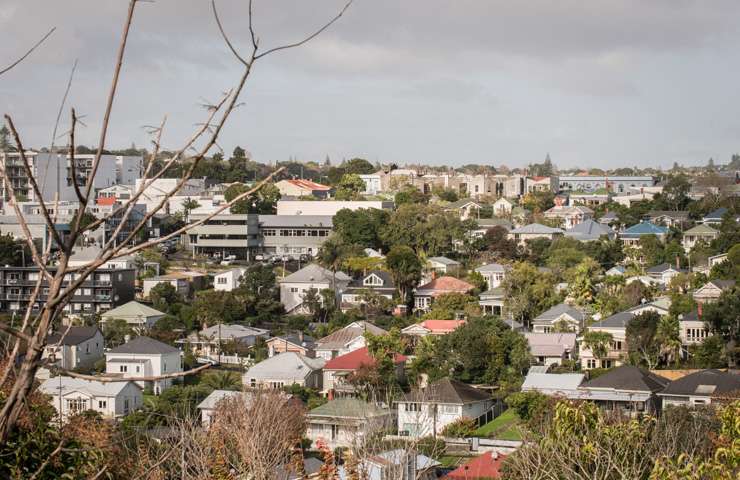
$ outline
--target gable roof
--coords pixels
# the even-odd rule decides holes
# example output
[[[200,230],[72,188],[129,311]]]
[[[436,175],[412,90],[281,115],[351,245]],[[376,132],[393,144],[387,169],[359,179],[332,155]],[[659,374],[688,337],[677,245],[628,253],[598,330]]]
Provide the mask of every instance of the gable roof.
[[[596,240],[605,235],[612,239],[617,233],[609,227],[599,223],[591,219],[587,219],[579,223],[573,227],[565,231],[565,235],[582,241],[587,240]]]
[[[510,231],[511,234],[553,234],[564,233],[563,229],[549,227],[538,223],[534,223],[528,225],[517,228]]]
[[[726,207],[721,207],[705,215],[703,218],[704,221],[709,220],[714,220],[721,221],[726,213],[729,211]]]
[[[740,390],[740,374],[733,372],[725,372],[715,369],[709,369],[690,374],[672,382],[660,393],[660,395],[693,396],[705,396],[712,397]]]
[[[634,316],[633,312],[627,311],[623,311],[612,315],[592,324],[589,328],[625,328],[629,322]]]
[[[538,373],[530,371],[525,378],[521,388],[522,391],[529,391],[534,390],[551,393],[574,393],[584,380],[584,374],[580,373],[565,373],[561,374],[547,373]]]
[[[309,411],[307,415],[310,417],[315,416],[322,416],[336,418],[349,418],[362,419],[371,417],[382,416],[391,414],[390,410],[382,408],[374,404],[369,403],[359,399],[350,397],[337,398],[326,403]]]
[[[447,333],[451,332],[455,330],[466,323],[466,320],[436,320],[433,319],[429,320],[425,320],[419,323],[422,327],[430,331],[430,332]]]
[[[395,285],[392,277],[389,272],[381,270],[369,270],[366,274],[353,279],[349,284],[348,292],[354,289],[384,289],[395,290]],[[372,275],[379,277],[383,281],[383,286],[364,285],[364,280]]]
[[[188,338],[193,341],[200,339],[211,339],[218,340],[220,334],[220,339],[225,340],[253,339],[260,336],[265,337],[269,334],[269,330],[237,324],[217,324],[206,328],[198,332],[191,334]]]
[[[440,293],[456,292],[461,293],[465,293],[476,288],[469,283],[451,276],[443,276],[434,279],[431,281],[417,288],[417,292],[426,290],[433,291]]]
[[[684,231],[684,236],[692,234],[695,235],[718,235],[719,231],[707,225],[703,224],[699,224],[694,227],[688,230]]]
[[[524,335],[529,345],[530,352],[534,357],[544,356],[548,357],[557,356],[562,356],[566,351],[575,351],[576,337],[576,333],[541,333],[525,332]]]
[[[656,225],[654,223],[647,221],[643,221],[628,228],[620,234],[621,237],[626,238],[632,238],[652,234],[657,236],[666,235],[668,231],[668,228]]]
[[[324,366],[324,370],[357,370],[364,366],[373,366],[375,363],[375,359],[370,355],[367,347],[363,347],[351,352],[336,357],[326,362]],[[395,354],[393,363],[398,364],[406,361],[406,356],[399,354]]]
[[[481,206],[481,203],[474,200],[470,198],[464,198],[458,200],[454,202],[449,203],[445,208],[450,209],[456,209],[461,208],[471,203],[479,207]]]
[[[583,312],[571,306],[564,303],[561,303],[552,307],[535,318],[532,322],[535,323],[551,323],[555,321],[564,314],[569,316],[581,324],[585,320],[586,316]]]
[[[178,353],[181,351],[176,348],[149,337],[139,336],[122,345],[108,351],[107,354],[157,354]]]
[[[251,392],[224,390],[214,390],[201,402],[197,406],[198,409],[215,409],[218,403],[225,398],[241,396],[248,402],[253,396]]]
[[[711,280],[701,288],[709,284],[713,284],[713,285],[721,290],[724,290],[732,288],[735,284],[735,280],[729,279],[724,280],[720,279],[714,279],[716,280]]]
[[[501,467],[506,457],[506,455],[496,453],[489,451],[461,465],[446,475],[442,480],[483,480],[501,478]]]
[[[60,331],[50,334],[47,339],[47,344],[51,346],[54,345],[60,345],[60,341],[61,339],[61,344],[66,346],[77,345],[95,336],[100,330],[95,326],[72,326],[67,331],[67,327],[62,327]]]
[[[507,268],[503,265],[495,263],[483,265],[474,270],[480,273],[489,273],[487,272],[496,273],[505,273]]]
[[[101,317],[114,319],[115,318],[137,317],[141,316],[142,318],[167,315],[165,313],[143,304],[136,301],[130,301],[126,303],[108,311],[102,314]]]
[[[687,220],[689,216],[689,211],[664,211],[652,210],[647,213],[648,218],[655,219],[662,217],[667,217],[671,218],[675,220]]]
[[[296,352],[288,351],[268,358],[252,366],[245,374],[245,378],[250,378],[274,380],[285,380],[289,381],[300,378],[304,378],[311,373],[324,367],[326,361],[322,358],[311,358]]]
[[[676,270],[674,266],[672,264],[668,263],[661,263],[663,264],[656,265],[646,269],[646,273],[650,274],[651,273],[662,273],[671,270],[680,271],[684,271],[682,270]]]
[[[309,180],[301,179],[289,179],[284,181],[297,187],[313,191],[327,191],[331,190],[331,187],[314,182]]]
[[[475,403],[492,399],[491,395],[462,382],[447,377],[433,383],[422,389],[415,389],[403,396],[403,401],[410,402],[430,403],[461,404]]]
[[[312,263],[280,280],[280,283],[313,283],[318,282],[331,283],[333,280],[333,272],[316,264]],[[351,281],[351,277],[340,271],[336,271],[336,280],[339,282],[347,282]]]
[[[61,377],[53,377],[46,380],[39,385],[39,390],[48,395],[57,396],[60,392],[60,383],[61,385],[61,396],[74,391],[79,391],[90,394],[92,396],[111,396],[115,397],[125,388],[130,384],[137,385],[133,381],[117,382],[102,382],[63,376]]]
[[[460,265],[460,263],[456,261],[443,256],[438,256],[436,257],[430,257],[429,256],[428,261],[432,262],[441,263],[441,264],[451,266],[456,265]]]
[[[375,335],[384,335],[389,332],[366,321],[356,321],[316,341],[317,349],[338,349],[343,347],[348,343],[358,337],[363,336],[367,331]]]
[[[667,379],[659,376],[635,366],[627,365],[617,367],[594,379],[584,383],[580,388],[609,389],[648,392],[657,392],[662,390],[671,382]]]

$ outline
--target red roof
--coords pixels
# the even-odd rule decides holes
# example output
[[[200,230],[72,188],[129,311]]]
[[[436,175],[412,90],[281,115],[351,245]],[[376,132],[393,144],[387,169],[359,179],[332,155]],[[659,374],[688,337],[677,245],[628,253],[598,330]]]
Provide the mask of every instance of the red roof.
[[[313,182],[313,181],[301,179],[291,179],[286,181],[296,186],[314,191],[327,191],[331,190],[331,187]]]
[[[473,459],[457,468],[445,476],[444,479],[449,480],[468,480],[501,478],[500,469],[502,463],[506,456],[504,455],[498,455],[495,459],[492,452],[487,452],[482,455]]]
[[[357,370],[363,366],[372,366],[375,362],[373,358],[370,355],[367,347],[364,347],[334,358],[328,361],[324,366],[324,370]],[[406,357],[400,354],[396,354],[394,360],[395,363],[401,363],[406,361]]]
[[[449,333],[455,330],[467,322],[464,320],[424,320],[420,325],[428,330],[432,333],[438,333],[440,334]]]
[[[107,205],[105,206],[113,205],[116,203],[117,199],[114,197],[98,197],[95,202],[99,205]]]
[[[465,293],[475,288],[474,286],[462,280],[449,276],[443,276],[438,278],[437,278],[426,284],[418,287],[418,290],[435,290],[439,294],[453,292]]]

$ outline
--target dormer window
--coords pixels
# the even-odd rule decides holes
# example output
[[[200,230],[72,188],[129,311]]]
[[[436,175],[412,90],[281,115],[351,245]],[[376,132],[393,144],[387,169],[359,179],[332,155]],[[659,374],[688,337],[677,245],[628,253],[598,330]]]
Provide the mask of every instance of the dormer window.
[[[382,286],[384,282],[383,281],[380,277],[374,274],[372,274],[368,276],[363,280],[363,285],[366,286]]]

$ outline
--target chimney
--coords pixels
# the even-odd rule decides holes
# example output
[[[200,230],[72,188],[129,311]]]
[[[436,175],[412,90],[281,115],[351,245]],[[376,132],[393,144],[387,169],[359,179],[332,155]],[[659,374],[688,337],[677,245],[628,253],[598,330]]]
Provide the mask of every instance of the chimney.
[[[298,337],[300,342],[303,343],[304,341],[304,332],[301,330],[300,330],[296,333],[298,333]]]
[[[428,384],[428,374],[424,373],[423,372],[420,376],[419,387],[420,389],[424,389],[427,388]]]
[[[124,343],[128,343],[131,339],[131,338],[129,334],[125,334],[127,335],[124,335]]]
[[[698,309],[698,317],[701,319],[703,313],[702,308],[702,304],[703,303],[699,302],[697,307]]]
[[[334,390],[332,389],[330,389],[328,393],[328,400],[331,401],[334,399]]]

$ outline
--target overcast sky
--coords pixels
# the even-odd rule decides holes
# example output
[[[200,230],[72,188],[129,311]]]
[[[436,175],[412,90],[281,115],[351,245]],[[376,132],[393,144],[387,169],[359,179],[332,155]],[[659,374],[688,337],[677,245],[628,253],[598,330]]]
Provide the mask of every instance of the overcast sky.
[[[302,48],[268,57],[256,67],[242,105],[224,131],[220,143],[228,153],[241,144],[257,161],[333,159],[360,156],[372,161],[448,165],[479,163],[516,167],[543,160],[547,152],[560,167],[670,166],[675,161],[687,165],[705,163],[710,156],[723,163],[740,148],[740,2],[736,0],[356,0],[344,17],[329,31]],[[0,68],[13,61],[52,26],[58,27],[53,36],[26,61],[0,79],[0,110],[13,116],[28,146],[48,147],[57,110],[74,60],[80,61],[68,101],[86,118],[79,140],[90,145],[96,141],[127,1],[122,0],[0,0]],[[177,147],[205,115],[198,105],[233,86],[242,70],[222,41],[210,11],[210,0],[158,0],[138,5],[109,136],[110,147],[149,146],[144,126],[158,123],[166,113],[169,119],[164,144]],[[264,48],[300,38],[333,16],[343,6],[342,0],[255,0],[255,25]],[[249,47],[246,0],[217,0],[225,27],[244,51]]]

